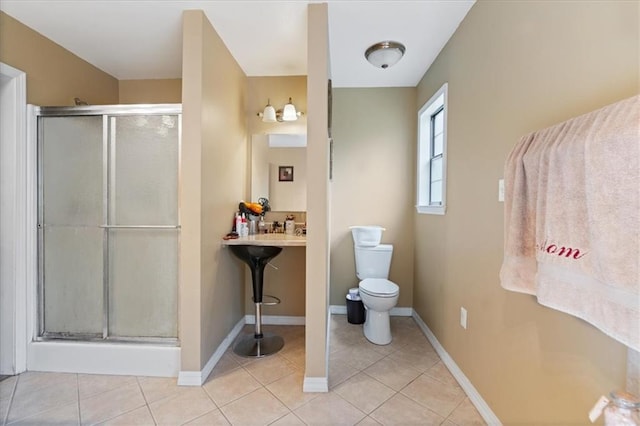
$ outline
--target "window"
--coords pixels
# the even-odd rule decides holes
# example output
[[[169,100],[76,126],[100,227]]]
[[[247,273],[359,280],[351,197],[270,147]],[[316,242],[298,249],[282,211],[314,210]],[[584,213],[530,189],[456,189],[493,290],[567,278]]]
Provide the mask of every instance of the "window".
[[[436,214],[444,214],[446,209],[446,157],[447,91],[447,82],[424,104],[418,113],[418,146],[417,203],[416,208],[419,213]]]

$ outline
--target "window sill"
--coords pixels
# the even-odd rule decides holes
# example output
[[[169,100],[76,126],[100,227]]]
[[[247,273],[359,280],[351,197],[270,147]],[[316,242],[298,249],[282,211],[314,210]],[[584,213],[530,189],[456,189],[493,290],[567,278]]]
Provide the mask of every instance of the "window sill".
[[[421,214],[425,214],[444,215],[446,211],[446,206],[416,206],[417,213]]]

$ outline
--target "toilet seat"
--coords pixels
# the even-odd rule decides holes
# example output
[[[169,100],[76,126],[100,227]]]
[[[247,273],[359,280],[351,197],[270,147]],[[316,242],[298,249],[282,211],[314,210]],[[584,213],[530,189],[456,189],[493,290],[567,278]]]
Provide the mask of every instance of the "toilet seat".
[[[375,297],[396,297],[399,293],[399,286],[391,281],[386,279],[378,278],[367,278],[359,283],[359,290],[362,292]]]

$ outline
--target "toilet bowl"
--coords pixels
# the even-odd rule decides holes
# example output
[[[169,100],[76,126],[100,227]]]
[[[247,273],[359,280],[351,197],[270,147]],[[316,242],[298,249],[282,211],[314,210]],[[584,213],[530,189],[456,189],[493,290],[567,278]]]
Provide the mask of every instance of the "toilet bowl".
[[[359,283],[359,292],[366,311],[366,316],[363,328],[365,337],[371,342],[378,345],[386,345],[392,342],[392,338],[390,324],[389,312],[397,303],[399,295],[399,289],[398,285],[386,279],[380,278],[367,278]]]
[[[393,250],[393,246],[389,244],[380,244],[384,228],[377,226],[351,226],[351,230],[354,243],[356,274],[359,280],[359,292],[366,311],[365,320],[363,331],[366,338],[374,344],[383,345],[389,344],[392,339],[389,315],[391,309],[397,304],[399,293],[399,286],[388,279]]]

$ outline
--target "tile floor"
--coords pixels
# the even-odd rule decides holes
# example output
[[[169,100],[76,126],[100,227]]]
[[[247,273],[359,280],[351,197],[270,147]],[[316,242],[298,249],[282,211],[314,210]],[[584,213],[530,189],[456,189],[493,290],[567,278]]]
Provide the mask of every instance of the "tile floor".
[[[364,338],[361,326],[349,324],[345,315],[333,315],[331,321],[329,393],[302,393],[304,367],[304,326],[264,326],[265,330],[277,332],[285,338],[285,347],[278,354],[260,359],[239,358],[229,348],[202,387],[177,387],[175,379],[167,378],[29,372],[0,381],[0,425],[74,425],[83,424],[128,425],[357,425],[434,425],[453,426],[484,425],[484,422],[411,317],[392,317],[393,342],[386,346],[373,345]]]

